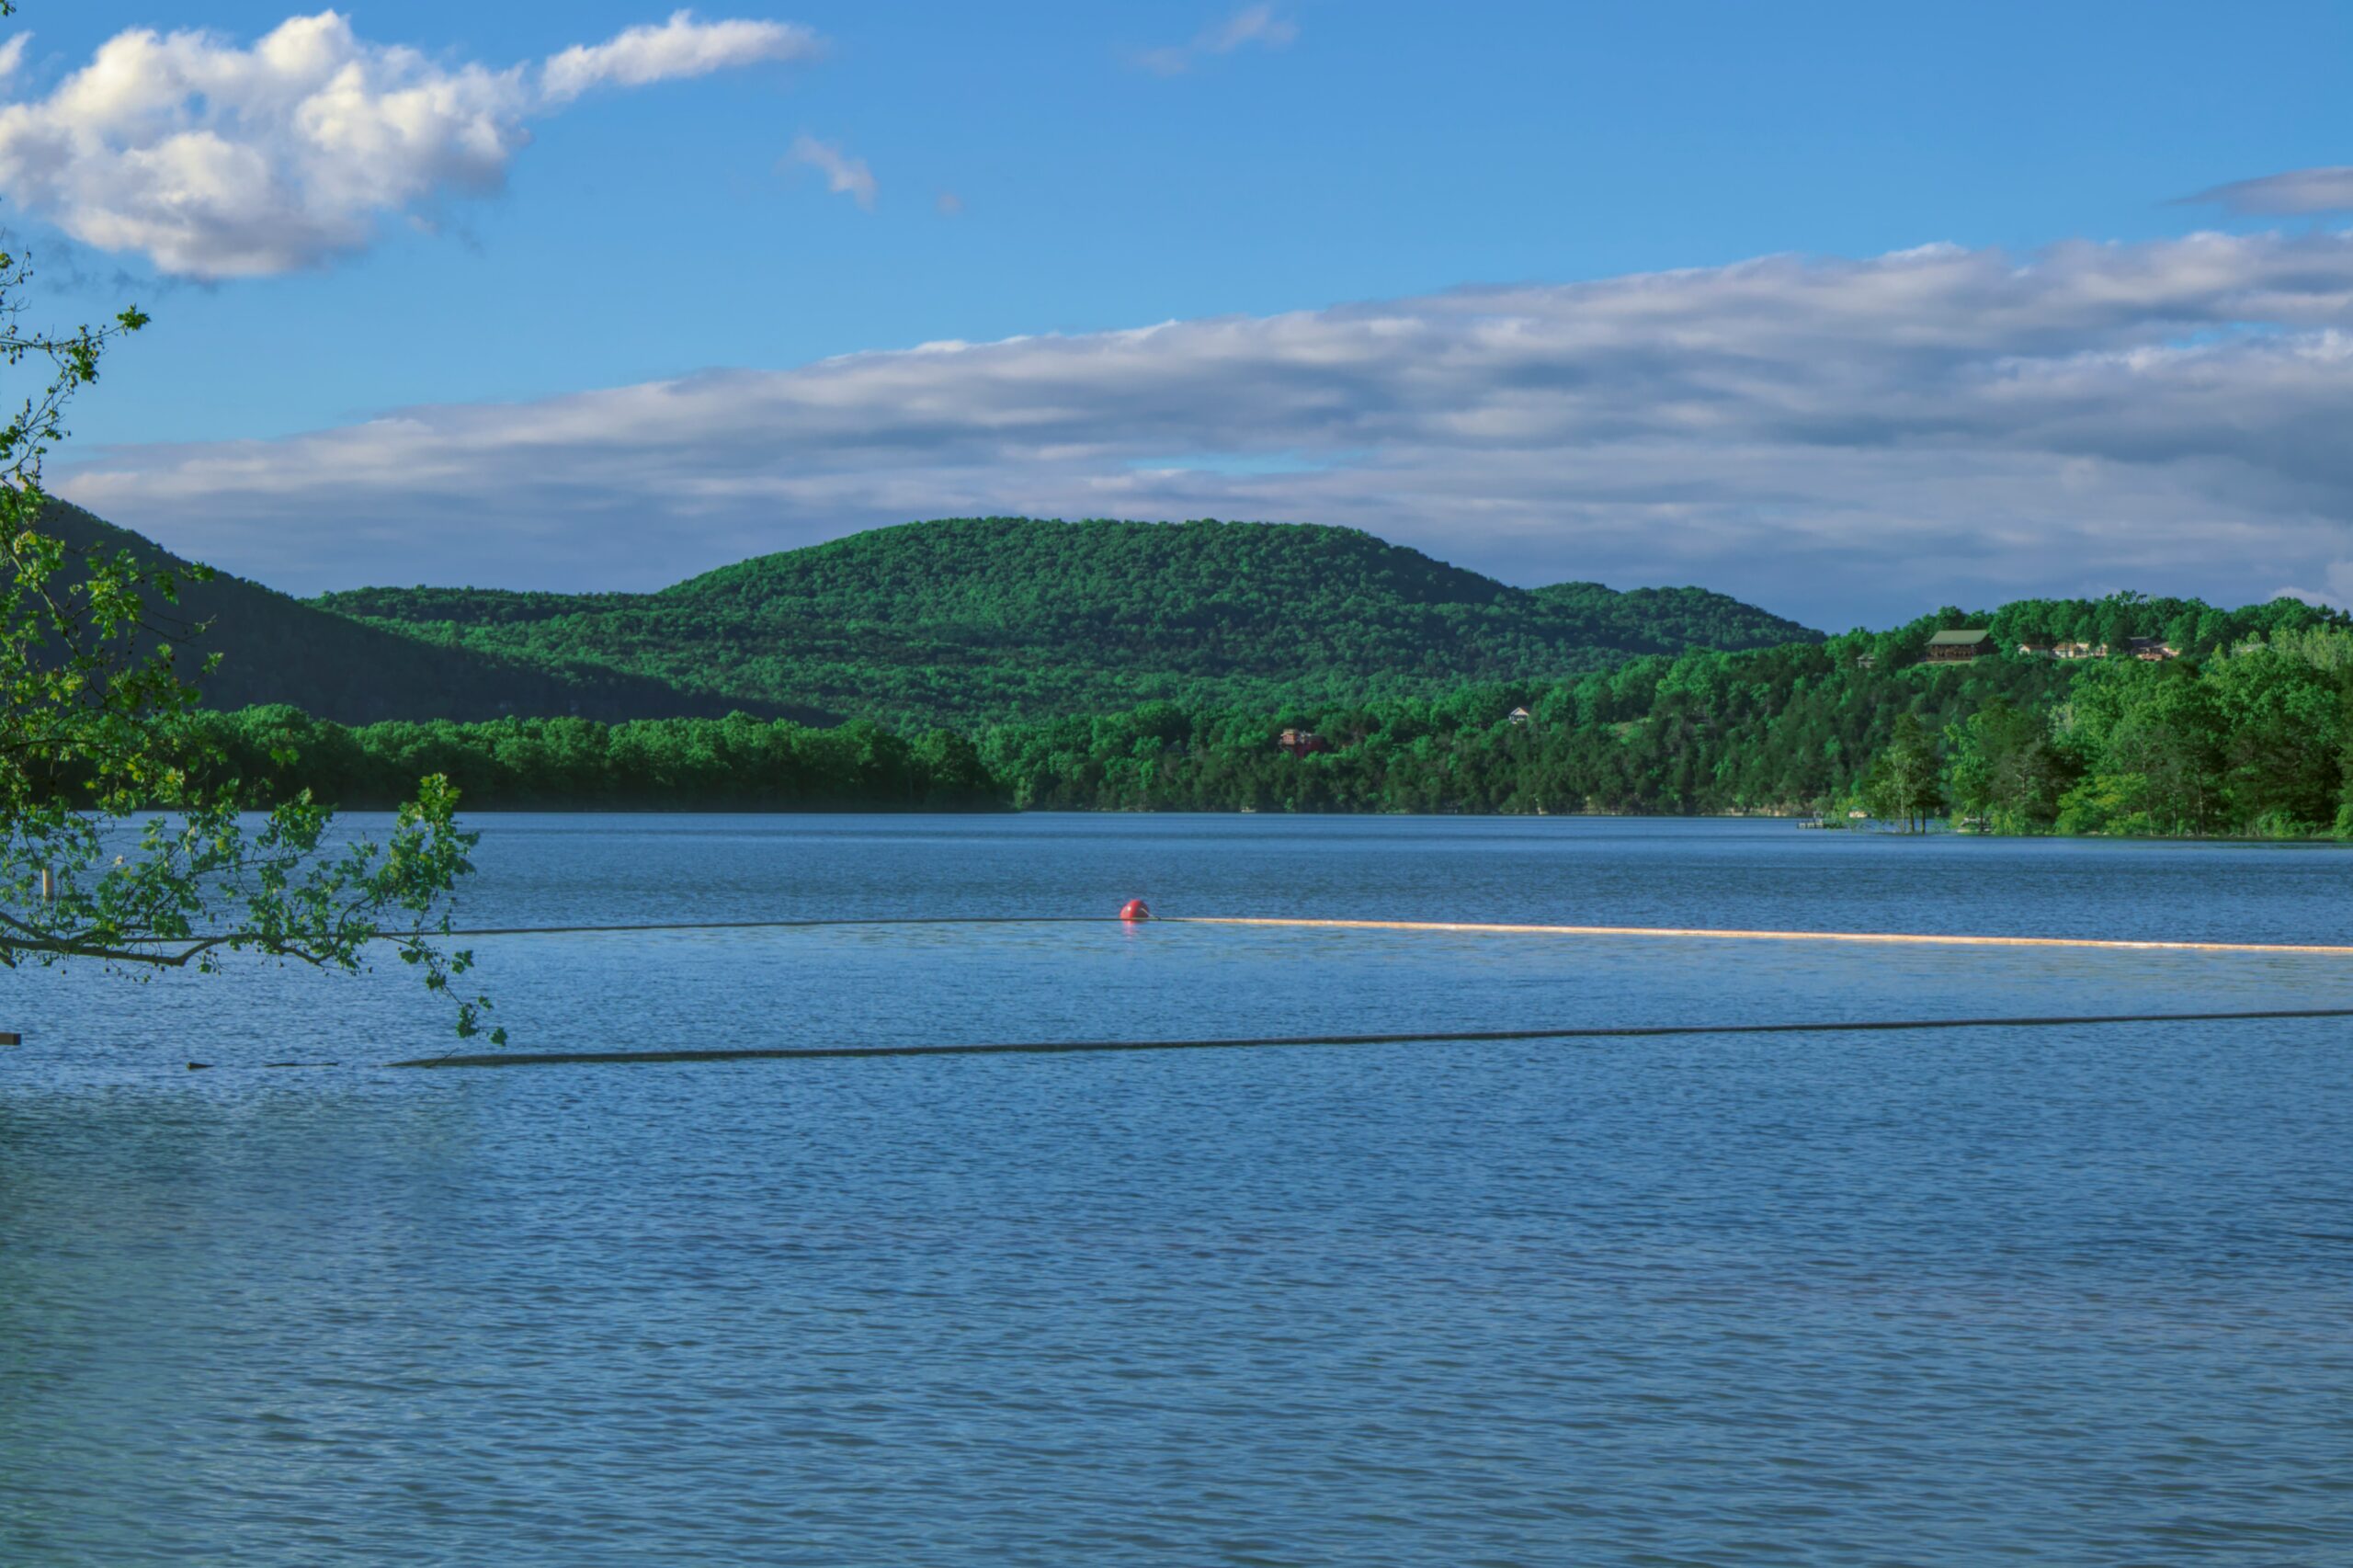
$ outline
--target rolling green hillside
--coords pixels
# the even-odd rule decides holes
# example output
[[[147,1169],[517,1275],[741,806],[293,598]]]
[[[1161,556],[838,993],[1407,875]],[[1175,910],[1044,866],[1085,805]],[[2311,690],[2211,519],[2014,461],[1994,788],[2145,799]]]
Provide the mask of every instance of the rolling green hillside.
[[[904,734],[862,720],[823,730],[736,716],[608,725],[571,719],[335,726],[276,707],[203,715],[220,771],[282,798],[301,788],[350,806],[397,801],[423,773],[448,774],[473,807],[710,810],[1051,810],[1657,813],[1824,812],[1838,825],[1858,807],[1900,821],[1951,811],[1999,832],[2130,835],[2236,833],[2273,838],[2353,837],[2353,616],[2286,598],[2234,609],[2122,593],[2101,600],[2031,600],[1974,614],[1949,608],[1893,629],[1756,650],[1642,657],[1565,680],[1479,683],[1434,696],[1206,709],[1158,701],[1126,710]],[[1927,660],[1932,637],[1956,626],[1995,628],[1996,653],[1961,664]],[[2020,650],[2058,640],[2109,643],[2109,654],[2068,660]],[[2162,638],[2179,656],[2147,658],[2114,652],[2130,638]],[[1282,731],[1312,729],[1321,744],[1304,752],[1279,744]]]
[[[1610,666],[1633,654],[1819,641],[1818,633],[1728,597],[1691,588],[1617,593],[1591,583],[1523,591],[1349,528],[1206,521],[1178,525],[981,517],[910,524],[744,562],[651,594],[571,596],[467,589],[371,588],[324,596],[320,606],[427,641],[540,660],[598,663],[738,703],[796,704],[899,722],[957,723],[1108,710],[1161,698],[1203,703],[1435,693],[1473,680],[1552,678]]]
[[[358,724],[385,721],[577,715],[603,720],[723,715],[731,707],[817,722],[831,717],[816,710],[755,699],[729,702],[600,665],[517,657],[493,650],[438,643],[335,614],[247,580],[219,573],[210,582],[187,585],[170,619],[201,629],[188,644],[192,655],[220,653],[220,668],[198,683],[205,704],[221,710],[281,702],[337,722]],[[43,512],[41,528],[75,549],[127,550],[150,563],[187,565],[153,541],[64,503],[53,501]]]

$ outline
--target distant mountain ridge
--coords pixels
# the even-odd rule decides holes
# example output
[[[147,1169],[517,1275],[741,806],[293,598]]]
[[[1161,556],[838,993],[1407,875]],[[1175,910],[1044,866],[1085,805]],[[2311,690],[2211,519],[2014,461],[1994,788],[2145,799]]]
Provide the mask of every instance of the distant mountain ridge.
[[[205,705],[222,709],[287,703],[317,717],[354,725],[390,720],[486,720],[513,715],[587,717],[605,720],[722,715],[732,707],[823,722],[832,715],[783,704],[722,700],[675,687],[658,679],[597,665],[525,658],[484,649],[436,642],[350,619],[224,572],[210,582],[186,585],[169,619],[203,628],[188,645],[190,663],[214,652],[222,655],[219,670],[197,681]],[[150,564],[186,567],[188,562],[137,533],[117,527],[75,506],[53,500],[41,512],[40,528],[75,549],[125,550]]]
[[[1076,522],[989,517],[911,523],[748,560],[649,594],[567,595],[463,588],[368,588],[324,595],[312,603],[387,631],[537,661],[602,665],[725,701],[795,704],[898,722],[958,723],[1120,709],[1150,699],[1226,700],[1435,691],[1470,680],[1560,676],[1605,666],[1636,654],[1820,642],[1821,633],[1722,595],[1693,588],[1617,591],[1586,582],[1523,590],[1351,528],[1301,524]]]

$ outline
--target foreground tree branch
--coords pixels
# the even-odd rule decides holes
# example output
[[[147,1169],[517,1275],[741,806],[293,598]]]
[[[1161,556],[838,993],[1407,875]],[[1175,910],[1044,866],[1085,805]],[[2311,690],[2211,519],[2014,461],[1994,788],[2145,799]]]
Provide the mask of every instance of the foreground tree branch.
[[[33,373],[36,384],[0,431],[0,968],[87,960],[135,977],[171,969],[212,972],[239,952],[344,972],[364,969],[384,947],[420,971],[426,988],[453,1001],[459,1035],[479,1033],[488,999],[454,989],[473,957],[446,948],[455,887],[469,873],[475,835],[456,826],[457,792],[442,775],[425,778],[381,837],[347,831],[306,792],[264,809],[248,781],[228,777],[206,727],[195,722],[199,677],[218,659],[183,657],[205,629],[174,614],[182,584],[210,574],[151,567],[126,551],[74,547],[42,528],[41,461],[66,434],[62,418],[72,395],[97,381],[104,351],[149,319],[132,307],[104,326],[50,335],[24,326],[20,305],[30,271],[21,257],[0,252],[0,368]]]

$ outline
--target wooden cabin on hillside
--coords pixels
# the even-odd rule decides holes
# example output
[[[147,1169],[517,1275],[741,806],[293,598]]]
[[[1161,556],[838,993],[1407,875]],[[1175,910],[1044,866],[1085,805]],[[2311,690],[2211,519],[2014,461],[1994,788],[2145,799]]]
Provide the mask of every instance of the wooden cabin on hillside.
[[[1300,757],[1334,749],[1331,743],[1313,731],[1300,729],[1284,729],[1277,739],[1277,748],[1294,757]]]
[[[1982,629],[1939,631],[1929,639],[1925,653],[1926,661],[1934,664],[1964,664],[1995,654],[1996,648],[1989,631]]]

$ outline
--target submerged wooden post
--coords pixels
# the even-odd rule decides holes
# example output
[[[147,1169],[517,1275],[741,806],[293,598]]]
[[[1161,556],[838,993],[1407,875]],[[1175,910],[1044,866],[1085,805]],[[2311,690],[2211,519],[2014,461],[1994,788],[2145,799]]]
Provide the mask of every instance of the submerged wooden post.
[[[43,867],[40,873],[40,897],[45,904],[53,901],[53,873],[51,868]]]

